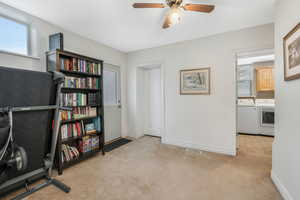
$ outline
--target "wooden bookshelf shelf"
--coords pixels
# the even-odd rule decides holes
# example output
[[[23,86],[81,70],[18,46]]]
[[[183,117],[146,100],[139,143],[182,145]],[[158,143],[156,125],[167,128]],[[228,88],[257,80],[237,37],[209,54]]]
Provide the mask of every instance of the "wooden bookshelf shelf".
[[[63,87],[62,90],[62,92],[99,92],[99,89],[85,88],[69,88]]]
[[[84,117],[76,119],[65,120],[61,121],[61,124],[64,124],[78,122],[84,120],[94,119],[95,118],[99,116],[91,116],[89,117]]]
[[[78,163],[94,156],[102,150],[99,149],[97,150],[93,150],[88,152],[82,153],[81,153],[79,157],[73,160],[63,163],[63,169],[69,168],[70,167]]]
[[[103,132],[96,132],[96,133],[84,135],[83,136],[79,136],[71,137],[64,139],[61,140],[62,143],[68,143],[76,141],[80,139],[82,139],[82,137],[89,136],[98,136]]]
[[[78,54],[76,53],[63,50],[53,50],[55,51],[51,51],[47,52],[47,55],[51,56],[52,55],[58,55],[60,57],[66,57],[73,58],[82,59],[86,60],[90,62],[102,62],[104,61],[94,58],[83,55]]]
[[[68,108],[81,107],[98,107],[102,105],[100,104],[93,104],[89,105],[85,105],[73,106],[62,106]]]
[[[63,170],[84,160],[96,155],[101,151],[104,156],[104,134],[105,136],[104,127],[103,92],[103,61],[86,56],[66,51],[58,50],[55,51],[47,52],[47,71],[58,71],[66,75],[66,79],[64,85],[66,86],[61,89],[61,95],[65,97],[62,100],[61,104],[68,104],[72,99],[79,102],[81,104],[87,103],[89,105],[71,106],[62,105],[63,107],[72,108],[73,111],[64,111],[67,112],[74,112],[83,114],[91,112],[89,107],[94,107],[93,116],[95,112],[97,116],[86,117],[61,121],[60,133],[58,140],[55,162],[55,166],[58,170],[59,175],[63,174]],[[94,130],[92,129],[99,130],[92,134],[86,134],[82,136],[76,136],[84,133],[89,130]],[[79,157],[69,161],[65,161],[73,158],[74,152],[79,152]],[[92,88],[77,88],[67,87],[74,85],[81,87],[94,87]],[[97,148],[97,150],[93,150],[89,152],[81,152],[90,148]],[[62,113],[66,116],[72,116],[76,113]],[[61,139],[64,137],[68,136],[71,135],[72,137]]]
[[[75,136],[77,137],[72,137],[64,139],[61,140],[62,143],[66,143],[75,141],[79,139],[82,139],[82,136]]]
[[[59,71],[67,75],[76,75],[78,78],[78,76],[89,77],[100,77],[102,76],[98,74],[84,73],[86,72],[72,71],[65,70],[61,70]]]

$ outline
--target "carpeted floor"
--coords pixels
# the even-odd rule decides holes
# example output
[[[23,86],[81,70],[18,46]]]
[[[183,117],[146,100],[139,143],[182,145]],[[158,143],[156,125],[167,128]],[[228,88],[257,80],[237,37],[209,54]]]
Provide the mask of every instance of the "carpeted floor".
[[[27,198],[31,200],[80,200],[186,200],[281,200],[280,195],[273,184],[270,178],[271,162],[271,149],[273,138],[257,136],[246,136],[242,135],[240,138],[240,150],[238,156],[234,157],[211,153],[188,150],[173,146],[160,144],[159,138],[147,137],[143,137],[125,145],[108,153],[104,157],[100,155],[66,170],[63,175],[57,178],[72,187],[71,193],[66,194],[51,186],[36,193]]]

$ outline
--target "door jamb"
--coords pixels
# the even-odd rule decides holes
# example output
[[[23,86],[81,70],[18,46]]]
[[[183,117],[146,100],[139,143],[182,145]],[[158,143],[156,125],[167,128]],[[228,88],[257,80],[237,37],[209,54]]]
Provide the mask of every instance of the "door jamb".
[[[162,121],[161,122],[161,139],[162,143],[166,143],[166,111],[165,104],[166,106],[165,85],[165,66],[163,62],[161,61],[156,61],[158,62],[153,62],[141,64],[137,65],[136,70],[136,75],[137,79],[136,84],[139,84],[138,73],[141,68],[145,68],[147,67],[151,68],[151,66],[159,66],[159,67],[161,71],[161,96],[162,100],[161,111],[161,117]],[[136,136],[139,137],[143,136],[143,133],[136,133]],[[136,115],[138,112],[138,107],[136,110]],[[137,95],[136,98],[138,101]],[[135,120],[137,121],[137,117]],[[136,129],[136,131],[140,131],[138,130]],[[139,88],[135,89],[138,90],[138,89]]]

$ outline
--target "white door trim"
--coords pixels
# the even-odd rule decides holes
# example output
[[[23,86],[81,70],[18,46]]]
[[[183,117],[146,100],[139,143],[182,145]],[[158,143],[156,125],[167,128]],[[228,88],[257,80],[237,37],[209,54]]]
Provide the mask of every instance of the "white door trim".
[[[161,72],[161,96],[162,100],[161,111],[161,120],[162,118],[161,125],[161,139],[162,143],[165,143],[166,139],[166,109],[165,107],[166,103],[165,84],[165,67],[164,62],[160,61],[155,61],[153,62],[145,63],[136,65],[136,75],[137,77],[139,75],[138,71],[142,69],[140,68],[151,68],[151,66],[155,67],[159,67]],[[141,133],[136,133],[136,137],[140,137],[144,135],[144,132],[137,129],[135,130]],[[141,83],[138,82],[140,82],[139,78],[137,78],[137,85]],[[139,99],[140,98],[136,97],[136,100],[139,101]],[[138,113],[138,109],[136,109],[136,114]],[[137,123],[137,117],[135,120],[136,120]],[[137,89],[138,91],[138,86]]]

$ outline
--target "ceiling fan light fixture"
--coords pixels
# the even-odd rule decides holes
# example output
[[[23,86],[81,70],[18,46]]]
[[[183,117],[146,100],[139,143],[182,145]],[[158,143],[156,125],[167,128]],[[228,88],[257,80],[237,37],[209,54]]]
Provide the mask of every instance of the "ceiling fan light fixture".
[[[175,25],[179,23],[180,23],[182,17],[182,13],[180,9],[181,8],[175,7],[177,8],[172,8],[169,13],[169,15],[168,13],[171,25]]]
[[[187,11],[199,12],[204,13],[209,13],[213,11],[215,7],[214,5],[198,4],[189,3],[182,5],[184,0],[165,0],[165,4],[161,3],[134,3],[133,6],[135,8],[165,8],[166,6],[170,7],[170,9],[166,14],[162,28],[166,29],[172,26],[180,23],[182,16],[182,10]]]

